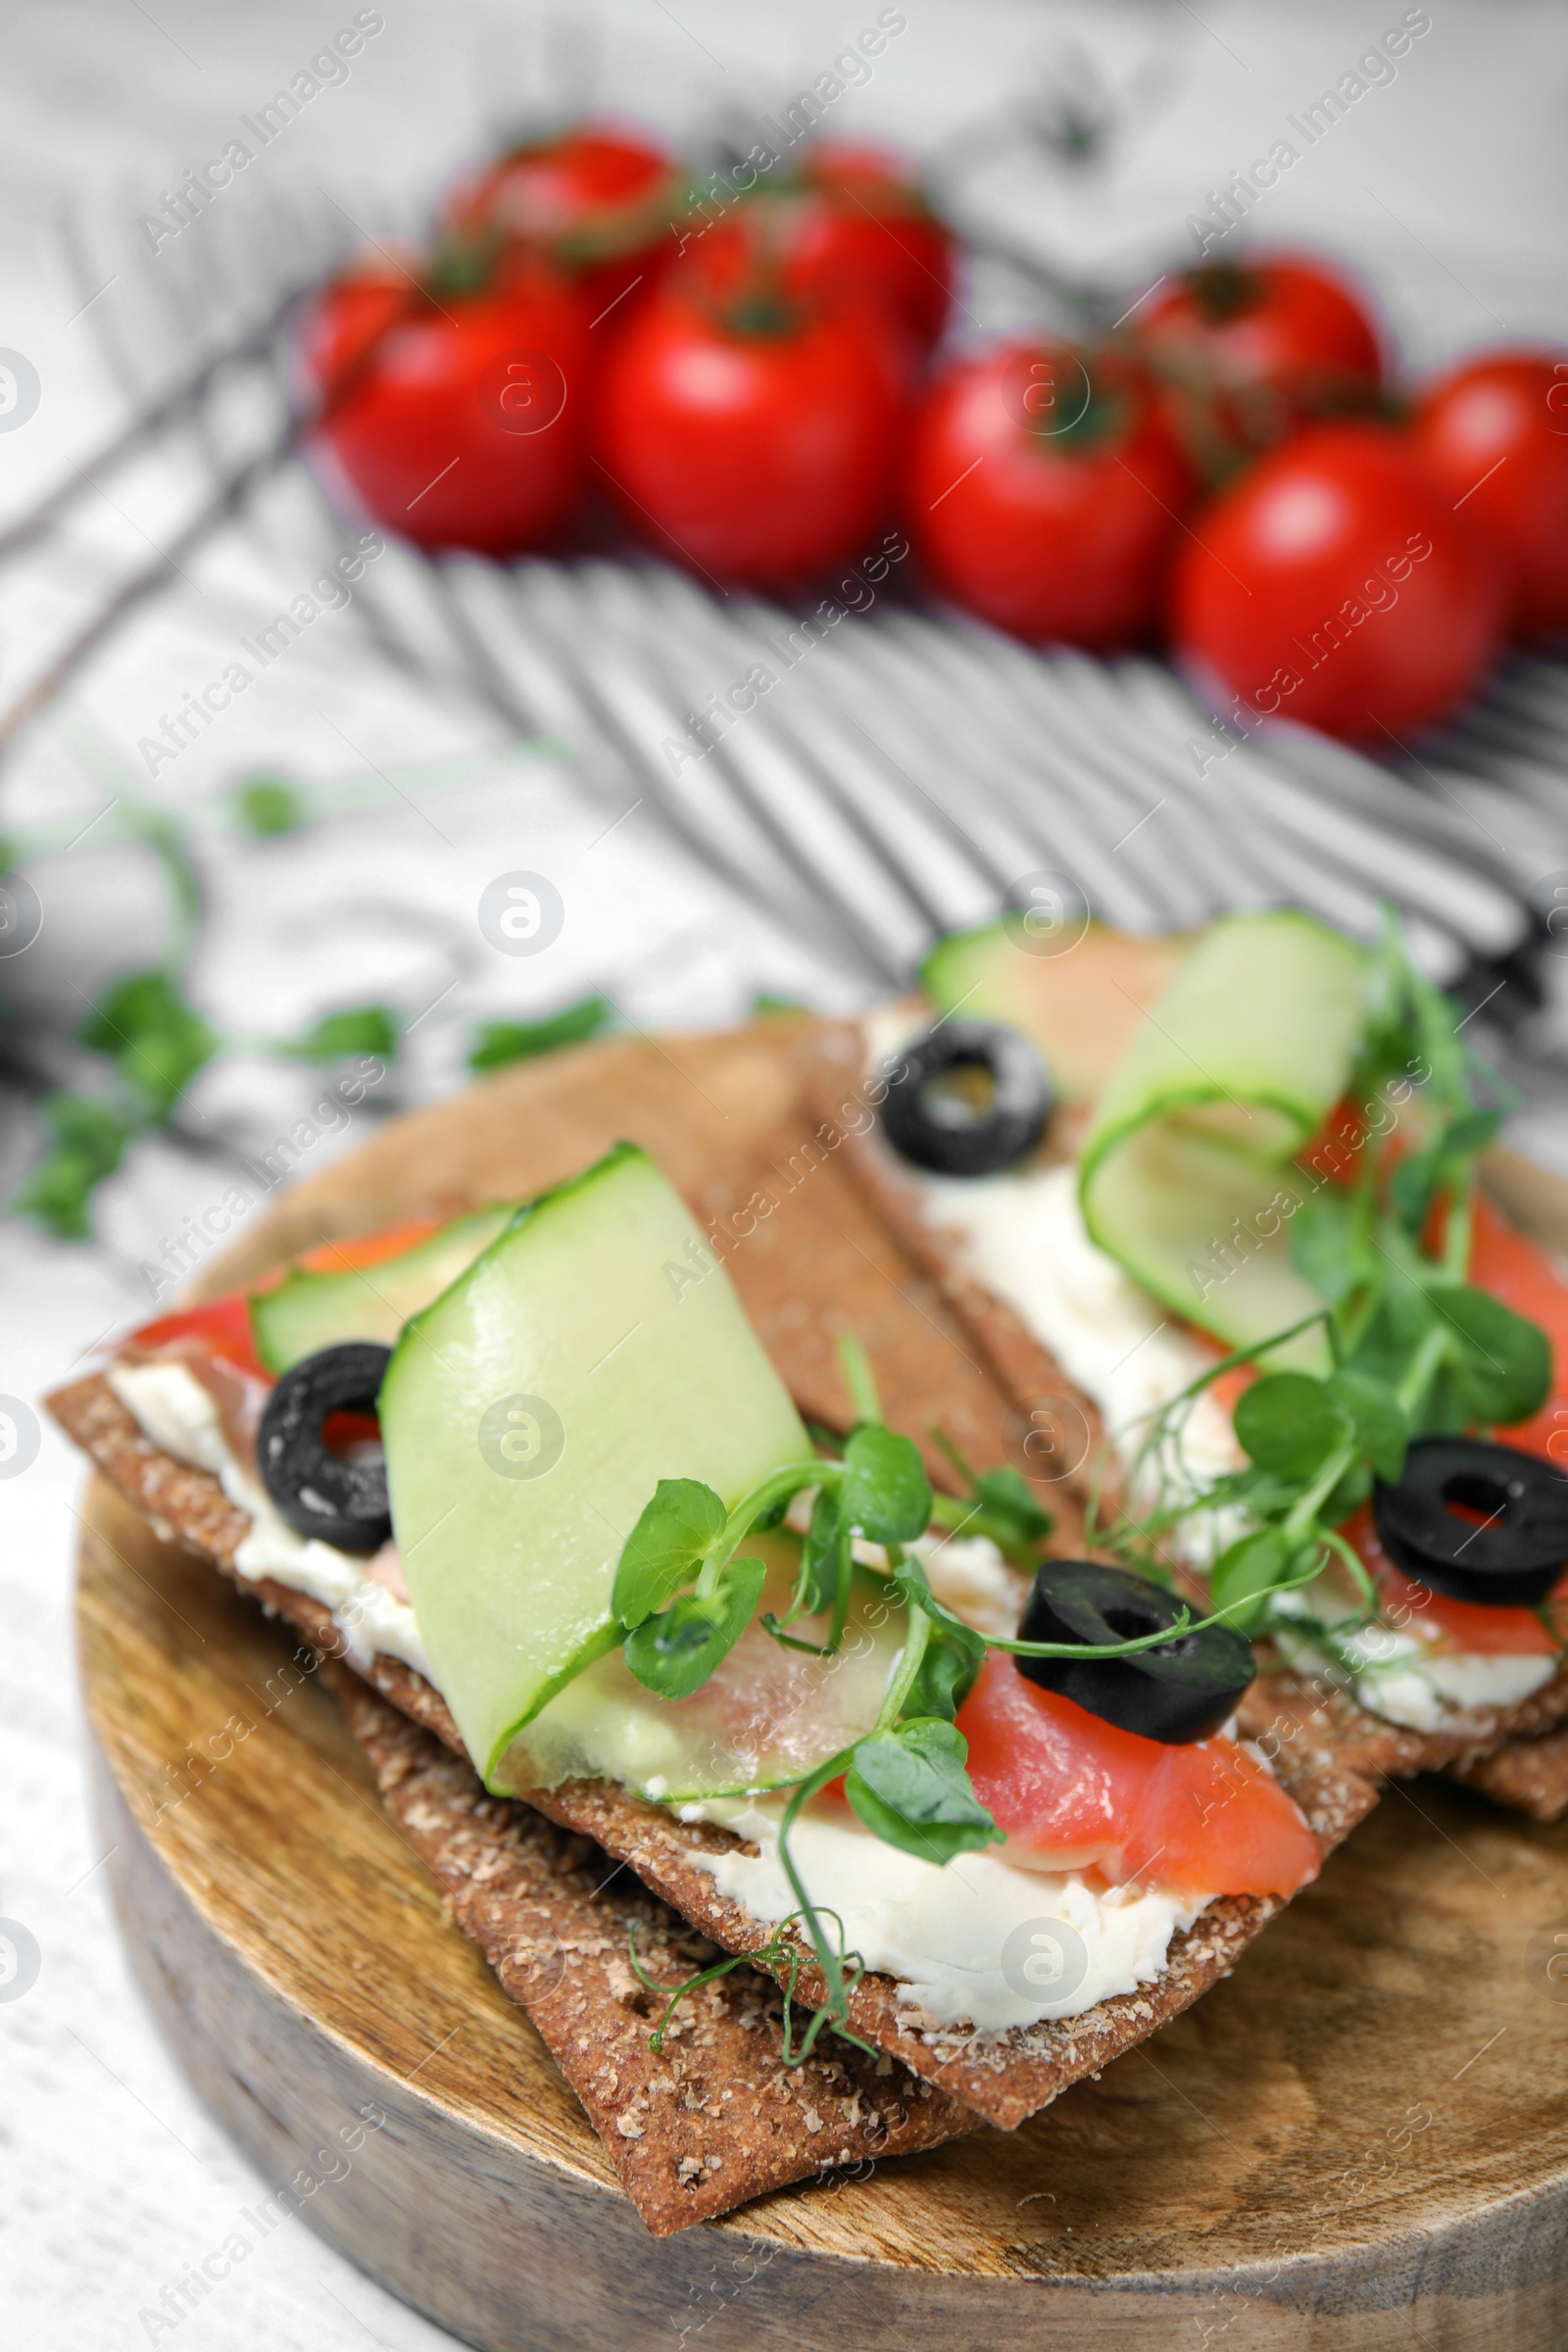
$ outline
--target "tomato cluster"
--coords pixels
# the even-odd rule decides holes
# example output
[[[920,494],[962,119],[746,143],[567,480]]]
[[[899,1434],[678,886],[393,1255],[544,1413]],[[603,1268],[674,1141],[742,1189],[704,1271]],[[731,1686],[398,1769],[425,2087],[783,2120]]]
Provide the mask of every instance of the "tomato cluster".
[[[881,154],[824,142],[783,159],[763,150],[698,186],[676,159],[624,128],[591,123],[504,155],[451,191],[428,252],[386,253],[324,287],[304,324],[301,353],[318,404],[316,449],[376,521],[422,546],[508,555],[546,545],[603,515],[716,582],[792,593],[857,555],[888,518],[903,522],[934,591],[1019,637],[1102,651],[1163,642],[1220,710],[1242,724],[1276,715],[1379,745],[1445,714],[1474,686],[1506,638],[1539,642],[1568,633],[1568,362],[1542,348],[1482,357],[1412,394],[1396,386],[1387,336],[1364,297],[1337,271],[1300,256],[1261,255],[1160,278],[1109,335],[1082,342],[1042,335],[942,349],[960,253],[912,181]]]

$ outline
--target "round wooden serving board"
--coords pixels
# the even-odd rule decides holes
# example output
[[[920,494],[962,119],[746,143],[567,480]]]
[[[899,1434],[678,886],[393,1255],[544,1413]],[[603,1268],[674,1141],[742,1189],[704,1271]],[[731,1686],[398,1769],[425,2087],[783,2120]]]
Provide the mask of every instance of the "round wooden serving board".
[[[271,2184],[315,2182],[302,2208],[319,2232],[396,2292],[488,2352],[595,2345],[845,2352],[907,2342],[948,2347],[1299,2346],[1556,2351],[1568,2338],[1568,1993],[1544,1974],[1551,1929],[1568,1930],[1568,1829],[1540,1829],[1436,1779],[1396,1788],[1218,1990],[1012,2136],[992,2131],[860,2178],[803,2186],[659,2242],[645,2232],[525,2015],[507,1999],[381,1807],[362,1754],[329,1696],[308,1679],[280,1704],[266,1694],[292,1645],[218,1575],[156,1539],[101,1486],[94,1490],[80,1563],[80,1648],[119,1912],[145,1989],[191,2080]],[[212,1292],[310,1243],[452,1201],[521,1194],[585,1162],[619,1131],[650,1144],[683,1187],[714,1200],[789,1105],[782,1032],[616,1044],[523,1067],[393,1127],[281,1201],[203,1283]],[[1518,1167],[1500,1170],[1518,1214],[1568,1235],[1561,1194]],[[221,1729],[234,1716],[253,1728],[227,1754]]]

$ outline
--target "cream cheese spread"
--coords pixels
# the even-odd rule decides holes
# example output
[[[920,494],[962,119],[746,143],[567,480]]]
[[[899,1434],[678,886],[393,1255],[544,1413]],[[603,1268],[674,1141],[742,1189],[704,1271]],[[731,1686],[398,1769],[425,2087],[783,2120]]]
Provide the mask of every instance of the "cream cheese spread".
[[[328,1607],[353,1658],[365,1665],[374,1653],[393,1655],[435,1682],[412,1605],[389,1586],[396,1573],[395,1558],[379,1554],[370,1562],[296,1533],[278,1514],[267,1494],[233,1457],[211,1394],[183,1362],[168,1359],[111,1367],[109,1383],[150,1441],[176,1459],[217,1476],[229,1499],[252,1518],[250,1531],[234,1552],[235,1571],[248,1581],[270,1579],[301,1592]]]
[[[1080,2015],[1107,1997],[1156,1981],[1166,1966],[1171,1936],[1192,1924],[1210,1897],[1188,1898],[1146,1887],[1093,1888],[1081,1874],[1062,1875],[1012,1865],[992,1852],[964,1853],[941,1868],[885,1843],[851,1817],[806,1812],[790,1831],[791,1853],[818,1910],[839,1915],[846,1951],[858,1952],[868,1968],[897,1978],[915,2026],[966,2026],[990,2032]],[[757,1847],[690,1857],[712,1876],[717,1889],[756,1918],[774,1925],[799,1909],[777,1853],[783,1800],[743,1799],[680,1807],[680,1818],[718,1821]]]
[[[1467,1714],[1517,1704],[1550,1681],[1560,1663],[1554,1654],[1468,1652],[1435,1646],[1441,1637],[1374,1623],[1338,1638],[1344,1661],[1328,1658],[1306,1636],[1277,1635],[1277,1646],[1298,1671],[1322,1673],[1349,1686],[1357,1703],[1383,1719],[1421,1733],[1458,1729]],[[1324,1626],[1352,1613],[1353,1604],[1322,1580],[1298,1594],[1284,1595],[1279,1605],[1284,1613],[1311,1616]]]

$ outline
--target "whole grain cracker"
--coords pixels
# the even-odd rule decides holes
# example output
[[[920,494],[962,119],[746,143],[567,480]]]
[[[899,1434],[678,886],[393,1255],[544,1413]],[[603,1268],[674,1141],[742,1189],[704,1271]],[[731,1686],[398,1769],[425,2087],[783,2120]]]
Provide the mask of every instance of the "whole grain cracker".
[[[1152,1985],[1110,1997],[1079,2017],[989,2034],[945,2028],[912,2015],[895,1979],[868,1973],[851,1993],[850,2022],[858,2034],[989,2121],[1008,2130],[1149,2034],[1230,1972],[1244,1947],[1282,1905],[1276,1897],[1233,1896],[1214,1903],[1171,1944],[1167,1968]],[[343,1655],[344,1640],[324,1606],[271,1580],[246,1581],[233,1568],[233,1550],[248,1526],[210,1474],[172,1462],[147,1440],[106,1380],[96,1375],[51,1396],[49,1409],[122,1494],[299,1629],[324,1654]],[[771,1933],[721,1894],[697,1856],[736,1847],[742,1841],[716,1825],[686,1823],[608,1783],[585,1781],[522,1793],[527,1803],[563,1827],[583,1834],[630,1868],[707,1936],[729,1951],[757,1954]],[[1327,1751],[1298,1752],[1285,1740],[1276,1767],[1328,1852],[1377,1801],[1377,1786]],[[466,1753],[446,1703],[423,1677],[403,1662],[380,1654],[357,1664],[375,1690],[462,1757]],[[796,1941],[801,1997],[811,2005],[825,1993],[805,1943]]]
[[[681,1983],[714,1959],[713,1946],[585,1838],[564,1831],[524,1804],[489,1795],[470,1768],[338,1661],[322,1668],[373,1768],[384,1802],[445,1893],[454,1920],[484,1953],[508,1994],[525,2009],[588,2115],[629,2198],[652,2233],[662,2236],[790,2183],[833,2169],[932,2147],[975,2128],[973,2116],[900,2067],[884,2067],[829,2034],[800,2066],[785,2065],[780,1991],[771,1980],[745,1966],[689,1995],[671,2019],[659,2054],[649,2042],[664,2002],[640,1983],[630,1964],[628,1937],[634,1934],[639,1966],[658,1983]]]

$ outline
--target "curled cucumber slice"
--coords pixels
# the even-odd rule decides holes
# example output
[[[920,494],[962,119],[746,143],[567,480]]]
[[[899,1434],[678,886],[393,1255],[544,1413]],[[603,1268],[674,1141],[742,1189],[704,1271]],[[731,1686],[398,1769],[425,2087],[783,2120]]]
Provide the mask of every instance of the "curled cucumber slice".
[[[1293,1164],[1346,1091],[1364,1025],[1369,957],[1360,945],[1301,913],[1286,910],[1223,917],[1195,943],[1140,1029],[1102,1095],[1080,1163],[1080,1200],[1089,1233],[1139,1284],[1176,1313],[1233,1347],[1253,1345],[1318,1309],[1324,1301],[1290,1264],[1288,1220],[1320,1180]],[[1325,1349],[1315,1330],[1281,1350],[1279,1360],[1313,1365]]]
[[[843,1640],[835,1655],[823,1657],[779,1645],[756,1617],[709,1681],[689,1697],[672,1703],[651,1694],[629,1673],[618,1648],[588,1666],[513,1737],[490,1776],[499,1792],[553,1787],[567,1779],[606,1778],[664,1804],[739,1795],[792,1784],[873,1728],[906,1635],[906,1611],[890,1599],[884,1579],[858,1568]],[[799,1541],[782,1532],[749,1540],[747,1548],[767,1563],[760,1610],[787,1611],[799,1559]],[[826,1619],[806,1618],[789,1627],[798,1639],[822,1642],[829,1631]]]

